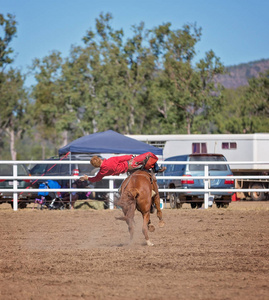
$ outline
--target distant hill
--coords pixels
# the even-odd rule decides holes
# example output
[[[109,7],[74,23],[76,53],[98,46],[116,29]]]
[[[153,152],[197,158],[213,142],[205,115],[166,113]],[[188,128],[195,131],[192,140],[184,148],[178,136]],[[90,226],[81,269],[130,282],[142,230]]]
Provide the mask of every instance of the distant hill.
[[[256,77],[260,74],[258,73],[263,73],[267,70],[269,69],[269,59],[265,59],[261,60],[237,65],[225,67],[228,73],[223,75],[220,75],[216,77],[216,81],[220,83],[226,88],[231,89],[235,89],[239,87],[239,86],[243,86],[248,85],[248,79],[253,78],[251,77]]]

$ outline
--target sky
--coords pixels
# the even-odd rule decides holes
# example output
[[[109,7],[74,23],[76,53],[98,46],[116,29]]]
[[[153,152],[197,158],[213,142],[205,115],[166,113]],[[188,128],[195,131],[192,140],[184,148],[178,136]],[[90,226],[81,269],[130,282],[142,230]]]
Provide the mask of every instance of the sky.
[[[144,21],[146,29],[151,29],[170,21],[173,29],[182,29],[184,24],[195,24],[203,29],[201,39],[196,46],[197,60],[204,58],[207,51],[213,50],[225,66],[235,65],[269,58],[269,0],[131,0],[4,0],[0,0],[0,14],[12,13],[18,22],[17,29],[17,37],[13,39],[11,45],[15,53],[15,60],[12,66],[26,73],[35,58],[41,59],[48,55],[55,50],[60,51],[63,58],[68,57],[72,45],[83,45],[82,39],[89,29],[95,29],[95,21],[101,13],[111,13],[113,18],[111,24],[114,30],[123,29],[125,37],[132,37],[131,27]],[[28,76],[28,85],[34,84]]]

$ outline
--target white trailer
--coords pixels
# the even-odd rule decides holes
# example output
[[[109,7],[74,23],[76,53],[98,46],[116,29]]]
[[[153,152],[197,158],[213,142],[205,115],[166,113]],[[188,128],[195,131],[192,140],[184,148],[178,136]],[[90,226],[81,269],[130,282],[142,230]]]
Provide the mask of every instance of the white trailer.
[[[240,161],[244,162],[249,161],[269,161],[269,133],[256,133],[254,134],[204,134],[182,135],[128,135],[131,137],[141,141],[146,142],[155,146],[163,148],[163,159],[164,159],[174,156],[193,153],[215,153],[222,154],[226,157],[227,161]],[[234,175],[269,175],[269,165],[256,164],[238,165],[230,165]],[[269,183],[268,179],[253,180],[239,179],[237,182],[237,186],[241,188],[269,188]],[[237,196],[241,198],[245,198],[249,196],[254,200],[263,200],[268,198],[268,194],[255,192],[251,193],[239,194]]]

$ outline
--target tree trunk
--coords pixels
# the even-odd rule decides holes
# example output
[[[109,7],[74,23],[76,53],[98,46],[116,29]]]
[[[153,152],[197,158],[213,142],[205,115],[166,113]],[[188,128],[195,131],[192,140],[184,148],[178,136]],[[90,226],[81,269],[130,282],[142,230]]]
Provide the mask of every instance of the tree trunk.
[[[98,125],[96,120],[94,118],[92,121],[93,129],[93,133],[97,133],[98,131]]]
[[[42,152],[42,160],[45,160],[45,155],[46,157],[45,150],[46,149],[45,142],[44,141],[41,142]]]
[[[17,158],[17,153],[15,147],[15,135],[14,130],[9,128],[10,129],[7,129],[8,134],[10,139],[10,150],[11,158],[12,160],[16,160]]]
[[[188,117],[186,118],[187,124],[187,134],[191,134],[191,121],[190,117]]]
[[[68,144],[68,132],[66,129],[64,132],[63,130],[62,136],[63,138],[62,145],[60,145],[60,149],[61,148]]]
[[[135,124],[135,118],[134,113],[135,115],[135,109],[133,105],[132,104],[131,102],[130,113],[128,125],[128,129],[129,129],[128,131],[132,133],[133,132],[132,129]]]

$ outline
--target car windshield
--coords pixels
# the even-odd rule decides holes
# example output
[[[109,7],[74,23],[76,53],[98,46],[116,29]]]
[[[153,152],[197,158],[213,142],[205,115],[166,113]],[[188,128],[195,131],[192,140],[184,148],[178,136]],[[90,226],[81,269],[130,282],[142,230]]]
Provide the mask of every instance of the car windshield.
[[[46,167],[48,165],[44,164],[38,164],[34,166],[31,170],[31,174],[33,175],[37,175],[45,173]]]
[[[225,161],[224,157],[220,156],[191,156],[190,159],[190,161]],[[209,171],[226,171],[228,170],[227,165],[221,164],[209,164]],[[189,166],[189,170],[192,171],[203,171],[204,169],[204,164],[192,164]]]
[[[88,164],[79,164],[79,169],[80,173],[85,174],[90,174],[91,172],[94,168],[90,163],[86,163]]]
[[[180,171],[184,170],[185,165],[167,165],[167,168],[165,172],[168,173],[176,172],[180,172]]]
[[[13,174],[13,167],[14,166],[10,165],[1,164],[0,167],[0,176],[12,176]],[[18,165],[18,171],[17,169],[18,175],[19,176],[23,176],[28,175],[28,173],[25,168],[24,166],[20,165]]]

